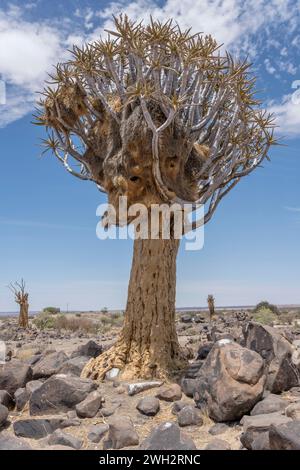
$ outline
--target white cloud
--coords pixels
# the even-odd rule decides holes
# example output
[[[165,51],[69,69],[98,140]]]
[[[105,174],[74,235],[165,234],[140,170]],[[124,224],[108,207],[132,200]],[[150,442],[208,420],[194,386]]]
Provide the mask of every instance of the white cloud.
[[[281,134],[285,134],[291,137],[295,137],[300,134],[300,101],[294,98],[296,96],[292,94],[290,95],[284,96],[280,102],[276,102],[271,105],[269,109],[270,112],[274,113],[276,119],[276,123],[280,128],[279,130]]]

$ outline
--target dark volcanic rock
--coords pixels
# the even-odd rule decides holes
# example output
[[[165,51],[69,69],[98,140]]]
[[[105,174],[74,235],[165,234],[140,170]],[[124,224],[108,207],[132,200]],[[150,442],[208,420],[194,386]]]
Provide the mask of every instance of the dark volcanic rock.
[[[13,408],[14,407],[14,403],[13,399],[9,393],[5,390],[0,390],[0,404],[1,404],[5,406],[9,409]]]
[[[181,431],[179,426],[176,423],[166,422],[161,424],[152,430],[150,434],[143,442],[140,447],[140,449],[145,450],[196,450],[196,447],[193,441]]]
[[[32,379],[32,371],[31,367],[18,360],[11,360],[11,361],[0,366],[0,390],[6,390],[12,397],[18,388],[23,388],[26,384],[26,383]]]
[[[6,432],[1,432],[0,435],[0,450],[31,450],[31,446],[28,444],[22,439],[17,438]]]
[[[170,402],[176,401],[181,399],[182,395],[181,387],[177,384],[172,384],[170,385],[166,385],[160,388],[157,394],[156,393],[156,397],[162,400]]]
[[[187,405],[180,410],[177,415],[178,423],[180,427],[183,427],[192,425],[196,425],[200,426],[203,424],[203,420],[198,410],[194,407],[190,405]]]
[[[256,404],[252,410],[250,414],[253,416],[256,415],[271,413],[283,410],[287,407],[288,403],[286,400],[284,400],[276,395],[272,394],[269,394],[268,396],[261,401]]]
[[[60,412],[65,412],[74,409],[75,406],[86,398],[88,394],[97,388],[96,383],[89,379],[83,379],[70,375],[59,374],[51,377],[40,387],[32,393],[29,403],[30,403],[30,414],[33,415],[54,414]]]
[[[215,344],[202,367],[196,380],[197,384],[194,398],[196,403],[199,408],[203,407],[207,408],[211,418],[217,422],[237,420],[250,411],[253,407],[262,397],[265,383],[264,363],[260,355],[255,352],[240,346],[236,343],[229,343],[225,340],[221,340]]]
[[[83,441],[80,439],[68,433],[64,432],[59,429],[57,429],[54,433],[49,436],[48,440],[48,444],[53,445],[60,445],[70,447],[74,449],[78,450],[82,447]]]
[[[93,418],[97,413],[101,406],[102,401],[102,397],[98,391],[93,391],[81,402],[76,405],[75,407],[78,417],[83,418]]]
[[[84,367],[90,359],[89,357],[85,356],[77,356],[68,360],[64,363],[59,371],[59,373],[64,374],[72,374],[78,376],[79,378]]]
[[[137,405],[137,409],[143,414],[149,416],[154,416],[159,412],[160,408],[160,404],[159,400],[155,397],[148,396],[143,398],[139,401]]]
[[[94,425],[90,427],[88,437],[89,440],[94,443],[99,443],[104,436],[108,431],[109,429],[109,425],[107,424],[102,424],[98,425]]]
[[[103,351],[103,347],[92,340],[90,340],[85,344],[81,346],[71,354],[71,358],[74,358],[78,356],[85,356],[89,358],[95,358],[99,356]]]
[[[64,363],[68,360],[68,356],[62,351],[58,352],[54,352],[50,354],[45,355],[33,368],[33,379],[48,378],[53,375],[58,373]]]
[[[260,435],[267,433],[268,436],[271,425],[278,425],[285,424],[292,421],[291,419],[277,412],[275,413],[270,413],[261,415],[249,416],[244,416],[240,423],[243,424],[243,433],[240,438],[241,442],[247,449],[252,450],[252,446],[255,440],[257,446],[258,439],[262,436]],[[263,437],[265,441],[266,439],[265,434]]]
[[[231,450],[231,448],[228,442],[217,438],[209,442],[205,448],[205,450]]]
[[[0,404],[0,428],[6,423],[8,416],[9,412],[8,410],[4,405]]]
[[[29,438],[36,439],[40,439],[48,435],[53,433],[56,429],[60,428],[64,421],[64,417],[49,417],[51,418],[35,419],[25,419],[17,421],[13,423],[13,428],[16,436]]]
[[[269,433],[270,450],[300,450],[300,420],[295,420],[286,424],[276,425],[271,425]]]
[[[258,324],[260,323],[250,322],[245,329],[244,334],[246,347],[260,354],[265,360],[268,370],[267,381],[266,385],[267,389],[274,393],[279,393],[283,391],[288,390],[295,386],[299,385],[299,373],[296,366],[293,361],[293,353],[295,350],[290,342],[277,330],[269,326]]]
[[[109,432],[107,441],[105,441],[104,446],[105,449],[121,449],[125,447],[135,446],[139,444],[139,439],[136,431],[132,422],[130,418],[122,416],[118,418],[112,419],[109,425]]]
[[[22,411],[28,401],[29,397],[29,395],[26,389],[27,388],[20,388],[15,392],[14,397],[16,405],[16,410],[18,411]]]

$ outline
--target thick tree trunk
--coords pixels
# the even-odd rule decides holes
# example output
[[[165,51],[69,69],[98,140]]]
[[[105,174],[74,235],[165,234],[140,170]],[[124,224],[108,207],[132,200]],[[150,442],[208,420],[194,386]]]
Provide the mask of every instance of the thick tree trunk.
[[[29,307],[28,302],[22,302],[20,305],[19,321],[18,322],[20,327],[24,328],[28,328],[29,324],[28,311]]]
[[[175,325],[176,266],[176,259],[180,240],[135,240],[132,267],[128,292],[128,298],[123,327],[118,341],[111,349],[89,363],[84,370],[84,375],[96,379],[102,379],[105,373],[113,367],[121,369],[123,379],[160,377],[165,378],[184,366],[185,362],[178,343]]]

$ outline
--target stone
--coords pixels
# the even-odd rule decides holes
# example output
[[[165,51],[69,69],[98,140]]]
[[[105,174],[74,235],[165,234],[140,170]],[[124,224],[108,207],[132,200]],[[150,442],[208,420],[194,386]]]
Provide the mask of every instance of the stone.
[[[109,425],[107,424],[102,424],[98,425],[94,425],[89,428],[88,438],[91,442],[95,443],[99,443],[104,436],[108,431],[109,429]]]
[[[0,404],[0,429],[7,421],[8,415],[9,413],[8,409],[4,405]]]
[[[22,411],[28,401],[29,397],[29,395],[26,389],[27,388],[20,388],[18,389],[17,389],[14,395],[15,402],[17,411]]]
[[[160,388],[157,394],[156,393],[156,397],[162,400],[170,402],[176,401],[181,399],[182,395],[181,387],[177,384],[172,384],[170,385],[166,385]]]
[[[109,429],[108,438],[106,442],[105,440],[104,447],[106,449],[121,449],[125,447],[135,446],[139,444],[139,439],[138,435],[130,418],[129,417],[121,416],[123,417],[113,418],[109,424]]]
[[[5,406],[9,409],[11,409],[14,407],[14,403],[13,399],[9,393],[5,390],[0,390],[0,404],[1,404]]]
[[[249,322],[244,331],[245,345],[250,349],[260,354],[265,360],[267,368],[267,379],[266,388],[274,393],[280,393],[299,385],[298,371],[293,359],[293,355],[295,351],[295,347],[277,330],[269,326],[253,322]]]
[[[190,405],[187,405],[180,410],[177,415],[178,423],[180,427],[195,425],[201,426],[203,424],[203,420],[198,410],[194,407]]]
[[[296,420],[280,425],[271,425],[269,432],[269,441],[271,450],[300,450],[300,420]]]
[[[59,371],[60,374],[72,374],[77,376],[80,377],[82,371],[85,366],[90,359],[89,357],[85,356],[77,356],[70,359],[65,362],[64,363]]]
[[[252,450],[252,446],[255,440],[258,439],[266,432],[268,436],[269,430],[271,425],[278,425],[285,424],[292,421],[291,419],[283,415],[278,412],[274,413],[270,413],[261,415],[249,416],[244,416],[240,423],[243,425],[243,433],[240,438],[241,442],[246,449]]]
[[[27,392],[29,396],[30,397],[32,393],[40,387],[44,383],[40,380],[35,380],[28,382],[25,387]]]
[[[296,420],[300,419],[300,401],[293,403],[286,407],[285,412],[286,416],[287,416],[295,420]]]
[[[187,378],[183,377],[181,381],[181,388],[183,393],[187,396],[192,398],[194,395],[196,388],[196,381],[195,379]]]
[[[216,438],[209,442],[205,448],[205,450],[231,450],[230,444],[227,441]]]
[[[173,450],[175,449],[179,451],[184,450],[196,450],[196,447],[193,441],[181,431],[180,427],[176,423],[170,422],[164,422],[158,426],[153,429],[150,434],[142,443],[139,449],[144,450]]]
[[[76,450],[73,448],[68,446],[60,445],[48,445],[50,446],[45,446],[39,449],[39,450],[52,451],[71,451]]]
[[[106,380],[113,381],[117,378],[120,372],[120,369],[116,368],[112,368],[112,369],[108,371],[105,375]]]
[[[45,418],[35,419],[31,418],[19,420],[14,422],[13,425],[14,432],[16,436],[34,439],[40,439],[48,435],[53,433],[56,429],[60,428],[64,420],[64,417],[51,417]]]
[[[30,366],[18,360],[13,359],[9,362],[4,364],[5,365],[0,365],[0,390],[6,390],[12,397],[17,389],[25,387],[26,383],[32,379],[32,370]]]
[[[31,446],[22,439],[16,437],[6,432],[1,432],[0,435],[0,450],[32,450]]]
[[[46,414],[54,414],[58,412],[66,412],[73,409],[76,405],[84,400],[88,395],[91,392],[97,388],[96,383],[89,379],[82,379],[75,376],[59,374],[53,376],[48,379],[36,390],[32,394],[29,401],[30,409],[30,414],[34,416]]]
[[[71,359],[80,356],[85,356],[89,358],[95,358],[99,356],[103,351],[103,347],[92,340],[89,340],[86,344],[82,345],[75,350],[71,355]]]
[[[154,416],[159,412],[160,408],[160,404],[159,399],[155,397],[148,396],[143,398],[138,402],[138,403],[136,408],[143,414],[147,416]]]
[[[92,392],[82,401],[83,402],[78,403],[75,407],[77,415],[81,418],[93,418],[97,413],[101,406],[102,402],[102,398],[99,392],[97,390]]]
[[[209,342],[200,346],[198,350],[197,356],[197,360],[202,360],[206,359],[213,346],[214,343],[213,342]]]
[[[193,323],[193,317],[190,315],[185,315],[181,316],[181,319],[180,319],[182,323]]]
[[[99,414],[99,415],[103,417],[107,417],[112,416],[115,412],[121,405],[120,403],[116,403],[118,404],[114,404],[108,405],[100,409]]]
[[[53,375],[58,373],[64,363],[68,360],[68,356],[62,351],[55,352],[45,355],[33,368],[33,379],[48,378]]]
[[[224,433],[228,431],[229,430],[229,426],[227,424],[223,423],[216,423],[210,428],[208,432],[212,435],[219,435]]]
[[[287,401],[273,394],[269,394],[268,396],[261,401],[257,403],[251,411],[250,413],[251,415],[252,416],[271,413],[283,410],[287,407]]]
[[[177,415],[184,407],[189,405],[189,403],[182,401],[177,401],[173,403],[171,410],[172,414]]]
[[[133,396],[137,394],[153,388],[159,387],[164,383],[161,381],[151,381],[147,382],[141,382],[129,384],[128,383],[127,390],[129,396]]]
[[[78,450],[82,447],[83,441],[80,439],[68,433],[64,432],[59,429],[57,429],[54,433],[49,436],[48,440],[48,444],[53,445],[59,445],[73,448],[74,449]]]
[[[197,383],[194,395],[194,400],[199,408],[203,407],[207,409],[210,417],[217,422],[232,421],[237,420],[250,411],[254,406],[262,397],[266,378],[264,372],[264,361],[258,353],[242,347],[236,343],[227,342],[226,340],[221,340],[215,344],[199,372],[199,376],[196,380]]]

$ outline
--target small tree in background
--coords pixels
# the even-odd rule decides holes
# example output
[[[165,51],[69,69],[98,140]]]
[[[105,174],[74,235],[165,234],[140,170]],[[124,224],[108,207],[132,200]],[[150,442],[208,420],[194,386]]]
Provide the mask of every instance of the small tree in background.
[[[68,172],[82,180],[95,182],[100,191],[108,193],[108,201],[119,211],[119,196],[127,196],[129,208],[133,203],[140,203],[150,209],[153,204],[206,204],[207,209],[202,224],[210,220],[220,202],[237,184],[240,180],[261,165],[274,141],[272,117],[260,108],[254,96],[255,78],[249,75],[249,63],[234,60],[229,53],[222,53],[213,37],[184,31],[171,21],[164,23],[151,19],[148,25],[133,22],[122,16],[115,20],[115,30],[108,32],[108,37],[82,47],[74,46],[71,61],[58,65],[40,103],[37,123],[48,128],[48,138],[43,142]],[[179,240],[172,237],[166,240],[159,233],[159,239],[135,239],[133,258],[124,323],[120,337],[114,346],[86,366],[84,375],[100,380],[112,367],[121,368],[124,378],[139,377],[165,377],[185,364],[185,358],[179,346],[175,325],[176,262]]]
[[[208,295],[207,301],[209,310],[209,314],[210,322],[211,322],[213,317],[215,313],[215,300],[213,295]]]
[[[18,323],[20,327],[24,328],[28,328],[29,324],[29,320],[28,316],[29,306],[28,300],[29,294],[25,292],[25,281],[22,279],[20,283],[19,282],[11,283],[9,286],[9,288],[13,293],[15,297],[15,302],[20,306],[20,310]]]

